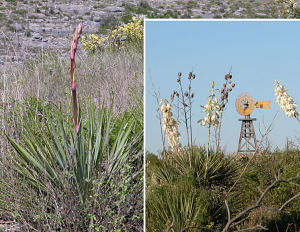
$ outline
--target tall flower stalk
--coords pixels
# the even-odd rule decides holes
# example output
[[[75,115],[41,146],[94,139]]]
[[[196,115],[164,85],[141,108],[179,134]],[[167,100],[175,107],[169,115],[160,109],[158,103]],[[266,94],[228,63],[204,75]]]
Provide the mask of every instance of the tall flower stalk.
[[[194,93],[192,93],[192,81],[197,77],[191,72],[189,72],[188,77],[189,82],[188,89],[184,91],[182,80],[182,74],[180,71],[178,74],[177,82],[179,85],[179,89],[177,92],[175,89],[171,95],[171,102],[173,102],[175,97],[177,97],[177,106],[178,115],[177,119],[182,121],[185,126],[186,130],[187,138],[187,146],[192,148],[193,144],[192,123],[192,106],[194,95]]]
[[[203,108],[202,112],[206,113],[206,116],[198,121],[202,126],[208,126],[208,136],[207,153],[207,157],[209,154],[210,141],[211,133],[211,128],[213,125],[216,129],[218,127],[220,114],[222,113],[222,108],[219,103],[217,98],[216,95],[215,83],[213,81],[211,85],[212,86],[211,90],[209,90],[211,93],[208,98],[208,102],[204,106],[200,106]]]
[[[230,93],[235,86],[235,85],[232,81],[232,76],[230,71],[229,73],[225,75],[225,83],[223,83],[223,85],[220,91],[221,96],[220,99],[220,111],[221,109],[218,126],[216,129],[216,134],[217,132],[216,139],[216,151],[218,152],[220,151],[221,133],[222,120],[223,116],[223,112],[228,102],[229,93]]]
[[[74,76],[74,71],[76,66],[75,57],[76,50],[77,48],[78,38],[82,31],[82,23],[79,23],[75,30],[72,42],[70,54],[71,64],[70,75],[70,79],[72,90],[73,109],[73,120],[75,127],[76,133],[78,133],[78,125],[77,114],[78,112],[77,103],[76,88]]]
[[[178,153],[179,151],[180,145],[179,138],[180,140],[178,129],[178,123],[175,119],[174,121],[173,115],[171,111],[171,105],[167,103],[168,102],[164,99],[161,99],[160,104],[160,110],[162,114],[162,122],[163,126],[162,128],[165,133],[165,134],[168,139],[169,144],[173,152]]]
[[[300,122],[299,117],[298,119],[299,114],[296,110],[296,108],[297,104],[296,104],[291,96],[287,93],[287,89],[282,85],[280,85],[280,82],[276,80],[274,85],[275,87],[274,93],[275,91],[275,96],[277,97],[276,101],[280,107],[285,113],[287,117],[294,118],[295,118]]]

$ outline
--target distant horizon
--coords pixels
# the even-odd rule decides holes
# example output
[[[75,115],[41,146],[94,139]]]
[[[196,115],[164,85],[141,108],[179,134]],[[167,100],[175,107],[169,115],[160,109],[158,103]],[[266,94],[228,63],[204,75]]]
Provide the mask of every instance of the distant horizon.
[[[242,117],[235,111],[235,99],[242,93],[248,92],[255,100],[271,100],[271,110],[255,109],[250,116],[257,118],[254,124],[257,139],[261,139],[260,130],[264,131],[264,123],[269,125],[277,111],[278,113],[273,124],[273,128],[268,137],[273,149],[277,147],[282,150],[285,146],[288,138],[294,140],[300,133],[300,124],[294,119],[286,117],[277,104],[273,85],[275,80],[279,80],[288,89],[288,93],[293,96],[296,103],[300,104],[300,94],[298,90],[300,72],[297,68],[300,64],[300,53],[296,50],[300,46],[299,35],[300,21],[272,20],[243,20],[239,21],[235,20],[228,21],[206,20],[181,21],[175,20],[170,21],[162,20],[145,20],[146,31],[145,52],[145,94],[145,143],[146,151],[157,155],[157,151],[162,150],[162,145],[158,119],[155,117],[157,106],[154,101],[151,80],[163,98],[168,99],[173,90],[177,89],[176,77],[178,72],[182,72],[182,77],[186,78],[189,71],[194,71],[196,78],[192,86],[192,90],[195,94],[195,102],[193,106],[193,129],[195,133],[196,145],[207,145],[207,128],[200,126],[196,121],[204,117],[200,105],[206,104],[209,89],[213,80],[216,88],[220,88],[228,71],[232,67],[232,80],[236,85],[229,97],[229,104],[225,109],[221,134],[221,148],[225,149],[227,153],[236,153],[241,126],[241,122],[237,120]],[[181,143],[186,146],[185,134],[181,127],[180,132],[182,136]]]

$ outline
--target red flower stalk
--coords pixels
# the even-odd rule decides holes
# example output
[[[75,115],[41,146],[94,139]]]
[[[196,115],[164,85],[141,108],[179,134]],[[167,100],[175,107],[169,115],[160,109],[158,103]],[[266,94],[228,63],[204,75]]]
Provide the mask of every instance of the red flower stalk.
[[[76,66],[75,60],[75,56],[78,40],[78,38],[82,31],[82,23],[79,23],[75,30],[74,36],[73,37],[71,49],[70,53],[71,65],[70,74],[70,78],[72,89],[73,110],[73,122],[75,126],[76,132],[77,133],[78,133],[78,129],[77,110],[78,112],[77,106],[76,87],[74,77],[74,70]]]

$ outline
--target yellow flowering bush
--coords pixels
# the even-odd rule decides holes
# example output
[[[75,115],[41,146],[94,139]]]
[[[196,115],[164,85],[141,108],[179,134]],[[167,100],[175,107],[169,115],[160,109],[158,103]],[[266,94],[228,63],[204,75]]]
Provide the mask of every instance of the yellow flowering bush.
[[[278,17],[281,18],[294,18],[295,16],[297,4],[294,0],[274,0],[275,5],[276,5]]]
[[[142,44],[143,36],[143,28],[142,19],[137,19],[134,17],[132,17],[132,21],[111,31],[107,36],[101,38],[98,36],[94,34],[90,34],[87,40],[86,36],[83,36],[82,39],[83,48],[91,52],[95,52],[96,50],[100,50],[106,47],[121,48],[130,43],[138,44]]]

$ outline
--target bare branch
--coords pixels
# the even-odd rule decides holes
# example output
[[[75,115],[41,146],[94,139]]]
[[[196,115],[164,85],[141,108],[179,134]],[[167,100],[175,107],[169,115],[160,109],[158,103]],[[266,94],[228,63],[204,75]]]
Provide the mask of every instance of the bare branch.
[[[285,180],[281,180],[279,177],[279,170],[277,176],[275,173],[275,181],[268,186],[266,188],[260,196],[255,205],[253,205],[249,207],[242,211],[234,217],[228,221],[226,225],[222,231],[224,232],[228,231],[229,228],[233,222],[242,217],[246,214],[255,209],[259,207],[261,207],[261,203],[263,199],[270,190],[280,183],[289,183],[294,180],[299,178],[300,173],[299,172],[296,176]],[[299,196],[300,194],[297,194],[282,205],[280,209],[281,209],[285,206],[290,202]],[[227,202],[227,200],[225,200],[225,204],[228,212],[229,208]],[[229,214],[230,216],[230,211]]]
[[[227,211],[228,218],[228,222],[230,222],[231,218],[230,211],[228,204],[227,199],[225,199],[225,203]]]
[[[289,223],[287,227],[285,232],[288,232],[289,227],[294,224],[290,223]]]
[[[162,128],[162,116],[159,110],[157,113],[157,117],[159,118],[160,128],[161,137],[163,148],[163,153],[164,153],[166,149],[165,142],[165,136],[164,132]],[[150,77],[151,85],[152,83],[152,88],[153,94],[151,95],[155,98],[157,106],[160,107],[160,96],[159,89],[157,92],[155,86]]]
[[[171,225],[166,229],[166,232],[168,232],[174,227],[175,223],[174,220]]]
[[[232,226],[235,226],[241,223],[246,220],[251,216],[249,214],[248,216],[244,218],[239,221],[232,223]]]
[[[283,211],[281,210],[288,204],[295,199],[300,196],[300,193],[297,194],[284,203],[279,209],[279,211]]]

